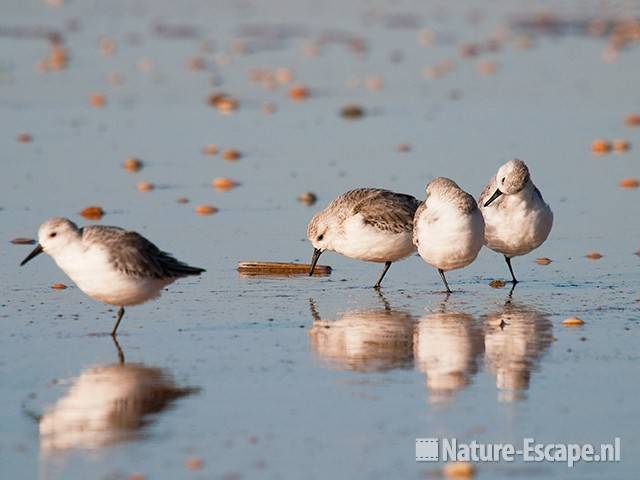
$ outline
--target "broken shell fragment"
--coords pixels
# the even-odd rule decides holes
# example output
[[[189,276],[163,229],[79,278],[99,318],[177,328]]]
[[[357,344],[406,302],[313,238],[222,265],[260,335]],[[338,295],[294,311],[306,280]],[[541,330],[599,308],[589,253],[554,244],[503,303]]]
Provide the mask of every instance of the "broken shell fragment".
[[[36,240],[31,238],[23,237],[18,237],[13,239],[9,242],[15,245],[34,245],[36,242]]]
[[[597,139],[592,142],[591,147],[592,152],[596,154],[602,154],[609,153],[612,148],[611,142],[603,139]]]
[[[94,93],[90,95],[89,100],[91,106],[98,108],[104,107],[106,104],[106,96],[100,93]]]
[[[152,183],[147,181],[141,181],[143,182],[138,182],[136,185],[137,190],[141,192],[147,192],[152,191],[155,187],[156,186]]]
[[[217,154],[218,150],[217,146],[214,144],[208,144],[202,148],[202,153],[205,155],[213,156]]]
[[[241,158],[242,154],[237,150],[233,149],[227,149],[222,152],[222,157],[224,160],[231,161],[235,161]]]
[[[341,107],[340,114],[343,118],[351,120],[354,119],[358,119],[364,116],[365,112],[364,108],[359,105],[355,104],[351,104]]]
[[[302,192],[298,197],[298,201],[308,206],[315,204],[317,200],[317,195],[312,192]]]
[[[203,204],[195,207],[194,211],[199,215],[203,216],[212,215],[218,211],[218,209],[217,208],[210,205]]]
[[[445,478],[450,479],[467,479],[472,478],[475,474],[475,468],[471,463],[462,461],[453,461],[455,462],[450,462],[444,465],[442,469],[442,474]]]
[[[614,151],[620,153],[628,151],[631,147],[631,145],[628,141],[620,139],[617,139],[613,141],[613,147]]]
[[[212,182],[212,186],[219,190],[226,191],[231,189],[239,185],[235,181],[226,177],[217,177]]]
[[[619,186],[623,188],[632,189],[638,188],[640,185],[640,181],[637,179],[632,177],[628,177],[623,179],[619,181]]]
[[[585,322],[581,319],[577,317],[573,316],[566,319],[561,322],[565,326],[579,326],[584,325]]]
[[[209,105],[213,106],[215,108],[224,113],[228,113],[236,110],[239,106],[239,101],[233,97],[224,93],[216,93],[209,96],[207,101]]]
[[[100,206],[90,206],[83,209],[80,213],[80,215],[89,220],[100,220],[103,216],[105,212],[103,210]]]
[[[539,265],[548,265],[553,262],[552,261],[551,259],[544,257],[540,257],[535,260],[535,264],[536,263]]]
[[[296,101],[301,101],[307,99],[310,95],[310,91],[308,87],[301,85],[295,85],[290,88],[288,92],[288,96],[292,99]]]
[[[142,169],[143,165],[142,161],[137,158],[133,157],[129,157],[124,161],[123,166],[124,169],[129,172],[136,172]]]
[[[633,113],[628,115],[627,115],[625,119],[625,124],[628,126],[635,127],[640,126],[640,114],[637,114]]]
[[[17,135],[17,141],[20,143],[28,143],[32,142],[33,138],[32,135],[26,132],[24,132]]]

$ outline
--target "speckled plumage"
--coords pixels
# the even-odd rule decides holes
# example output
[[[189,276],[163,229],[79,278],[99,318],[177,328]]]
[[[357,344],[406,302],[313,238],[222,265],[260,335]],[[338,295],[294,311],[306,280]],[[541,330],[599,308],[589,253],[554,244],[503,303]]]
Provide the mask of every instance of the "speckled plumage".
[[[396,193],[388,190],[372,188],[359,188],[347,192],[339,196],[313,218],[309,225],[308,236],[313,238],[317,233],[317,219],[328,216],[335,217],[338,228],[343,229],[344,221],[348,218],[359,213],[363,216],[364,222],[381,230],[396,233],[411,231],[415,212],[421,202],[411,195]]]
[[[129,276],[141,278],[150,277],[148,278],[164,279],[179,278],[191,275],[199,275],[205,269],[190,266],[176,259],[168,253],[160,250],[157,246],[136,232],[128,231],[118,227],[110,226],[95,225],[82,228],[80,231],[82,236],[82,242],[86,244],[94,243],[102,245],[106,248],[115,268],[119,271]]]
[[[315,215],[308,224],[307,235],[314,248],[313,265],[322,252],[327,250],[336,252],[351,258],[374,262],[385,263],[385,270],[374,287],[379,288],[380,283],[391,263],[406,257],[415,251],[412,241],[413,218],[420,201],[412,196],[374,188],[361,188],[346,192],[335,199],[323,210]]]

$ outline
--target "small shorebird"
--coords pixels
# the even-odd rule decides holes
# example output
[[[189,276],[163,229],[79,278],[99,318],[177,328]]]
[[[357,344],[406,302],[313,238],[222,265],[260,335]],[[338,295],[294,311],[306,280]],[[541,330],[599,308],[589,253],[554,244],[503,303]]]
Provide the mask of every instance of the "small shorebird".
[[[553,219],[553,214],[548,204],[544,201],[540,192],[531,180],[529,171],[524,161],[513,159],[502,165],[496,174],[481,193],[478,201],[486,223],[485,236],[485,244],[492,250],[503,254],[510,271],[514,285],[518,282],[514,274],[511,263],[511,257],[524,255],[539,247],[547,238],[552,227]]]
[[[309,275],[311,275],[320,256],[326,250],[334,251],[348,257],[372,262],[385,263],[385,267],[374,288],[379,289],[381,282],[392,263],[408,256],[415,251],[412,241],[413,217],[420,202],[412,196],[374,188],[361,188],[346,192],[335,199],[322,211],[314,216],[308,226],[307,235],[314,248]]]
[[[448,178],[440,177],[431,181],[426,187],[426,199],[416,211],[414,223],[413,241],[421,257],[429,264],[438,269],[447,293],[452,293],[443,272],[464,267],[473,262],[477,256],[483,244],[484,234],[484,220],[473,197],[464,191],[454,182]]]
[[[43,251],[51,256],[57,264],[85,294],[94,299],[112,305],[119,306],[116,323],[110,335],[115,336],[126,306],[137,305],[159,296],[162,288],[182,277],[201,274],[205,269],[189,266],[177,260],[167,253],[160,250],[152,243],[137,233],[116,227],[98,225],[81,228],[66,218],[53,218],[44,222],[40,227],[38,233],[38,246],[20,263],[21,267]]]

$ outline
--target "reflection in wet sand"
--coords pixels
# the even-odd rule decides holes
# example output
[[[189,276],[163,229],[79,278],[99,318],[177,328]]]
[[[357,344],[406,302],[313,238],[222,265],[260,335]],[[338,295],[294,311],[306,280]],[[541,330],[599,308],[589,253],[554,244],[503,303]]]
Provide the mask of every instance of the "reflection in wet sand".
[[[311,347],[320,358],[334,369],[364,372],[386,371],[396,368],[409,368],[412,363],[412,336],[413,320],[408,312],[392,309],[386,304],[384,308],[346,311],[333,320],[322,320],[312,302],[311,307],[314,321],[309,333]]]
[[[124,363],[123,355],[120,363],[91,367],[82,372],[73,382],[64,396],[46,409],[39,422],[41,453],[46,455],[69,449],[96,449],[135,438],[140,435],[141,429],[152,422],[150,415],[164,411],[177,399],[192,393],[197,389],[177,387],[173,379],[165,370],[136,363]]]
[[[461,390],[469,384],[472,376],[478,371],[478,358],[481,354],[483,349],[482,335],[479,327],[473,317],[467,314],[458,312],[440,312],[429,314],[420,319],[414,330],[414,353],[416,369],[426,374],[426,383],[429,394],[429,401],[436,403],[444,403],[449,402],[457,391]]]
[[[496,384],[500,391],[499,399],[503,401],[513,401],[521,398],[524,390],[528,389],[530,380],[531,371],[535,368],[537,361],[553,341],[552,330],[552,324],[546,315],[529,306],[509,302],[500,311],[489,314],[483,317],[483,324],[485,340],[485,361],[487,370],[496,376]]]

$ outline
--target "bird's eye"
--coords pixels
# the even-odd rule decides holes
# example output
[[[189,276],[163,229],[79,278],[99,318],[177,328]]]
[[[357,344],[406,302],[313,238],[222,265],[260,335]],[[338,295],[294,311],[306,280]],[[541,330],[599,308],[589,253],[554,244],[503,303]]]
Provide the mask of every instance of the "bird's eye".
[[[56,237],[57,233],[58,232],[53,232],[49,234],[49,238],[53,238]]]
[[[501,181],[502,184],[504,184],[506,177],[503,177]]]
[[[322,234],[318,236],[317,239],[318,241],[322,241],[324,237],[324,234]]]

